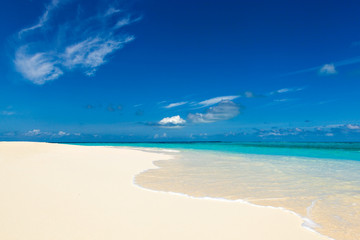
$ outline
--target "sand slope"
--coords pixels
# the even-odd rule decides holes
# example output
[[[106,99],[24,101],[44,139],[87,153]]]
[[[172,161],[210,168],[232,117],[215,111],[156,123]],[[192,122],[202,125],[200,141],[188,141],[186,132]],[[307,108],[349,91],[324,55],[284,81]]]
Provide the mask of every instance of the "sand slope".
[[[326,238],[301,227],[302,220],[293,214],[276,209],[257,207],[241,203],[189,198],[184,196],[148,191],[133,185],[133,179],[136,174],[152,166],[154,160],[169,159],[167,155],[122,148],[73,146],[67,145],[42,143],[2,142],[0,146],[0,240],[92,240],[175,239],[220,239],[263,240],[267,239],[282,240],[321,240]]]

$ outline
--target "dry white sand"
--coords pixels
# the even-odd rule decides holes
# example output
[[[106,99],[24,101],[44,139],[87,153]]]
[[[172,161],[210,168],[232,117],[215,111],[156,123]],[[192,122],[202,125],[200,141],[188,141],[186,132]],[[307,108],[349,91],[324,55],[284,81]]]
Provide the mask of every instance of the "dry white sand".
[[[118,240],[123,239],[130,240],[137,239],[141,240],[162,239],[182,240],[189,239],[224,240],[228,239],[251,240],[321,240],[328,239],[302,227],[302,219],[295,215],[278,209],[258,207],[243,203],[191,198],[172,194],[144,190],[132,184],[134,176],[140,172],[153,167],[152,161],[170,158],[166,155],[122,148],[74,146],[57,144],[16,142],[12,143],[2,142],[0,146],[0,240]]]

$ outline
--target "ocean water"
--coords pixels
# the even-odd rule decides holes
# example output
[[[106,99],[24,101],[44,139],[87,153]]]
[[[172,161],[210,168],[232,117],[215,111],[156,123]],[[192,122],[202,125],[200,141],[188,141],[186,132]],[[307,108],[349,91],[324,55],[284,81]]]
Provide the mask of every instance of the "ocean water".
[[[166,153],[174,156],[173,160],[154,162],[160,168],[148,170],[136,176],[135,182],[144,187],[155,190],[182,193],[197,197],[206,197],[223,198],[233,200],[241,199],[257,205],[280,207],[294,212],[305,218],[304,226],[337,240],[360,240],[360,143],[280,143],[270,142],[266,143],[254,142],[233,143],[213,142],[205,143],[136,143],[80,144],[84,145],[97,145],[141,147],[147,151],[162,151],[166,149],[179,150]]]

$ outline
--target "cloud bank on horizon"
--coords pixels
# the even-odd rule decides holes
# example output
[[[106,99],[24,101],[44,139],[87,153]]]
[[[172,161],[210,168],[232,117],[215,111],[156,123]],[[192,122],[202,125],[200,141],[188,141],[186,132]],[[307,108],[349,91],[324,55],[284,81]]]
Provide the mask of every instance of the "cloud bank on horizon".
[[[83,14],[80,10],[66,9],[67,5],[73,4],[70,0],[52,0],[45,8],[45,12],[39,18],[38,22],[32,26],[20,30],[17,35],[16,46],[13,62],[17,71],[26,79],[37,85],[41,85],[49,81],[57,79],[68,71],[79,70],[90,76],[94,75],[98,68],[102,65],[106,63],[110,55],[123,47],[135,39],[133,35],[128,34],[123,31],[124,27],[135,22],[139,21],[142,17],[135,17],[119,9],[109,6],[102,11]],[[66,14],[65,18],[61,15]]]
[[[281,140],[285,137],[288,139],[296,139],[300,138],[304,139],[308,138],[317,139],[326,139],[331,140],[340,137],[348,137],[356,139],[360,132],[360,124],[332,124],[330,125],[326,125],[306,127],[287,127],[289,128],[275,127],[268,129],[255,128],[249,129],[243,129],[220,134],[215,134],[201,133],[195,134],[191,133],[188,137],[194,140],[213,140],[219,137],[230,140],[235,139],[238,137],[246,137],[247,139],[258,140],[260,139],[265,140]],[[0,136],[8,138],[31,139],[35,140],[40,139],[56,140],[63,139],[76,139],[80,137],[86,139],[98,139],[100,136],[96,134],[92,134],[61,130],[45,131],[39,128],[34,129],[22,132],[13,132],[9,131],[5,133],[0,133]],[[173,116],[175,117],[166,118],[163,122],[166,126],[163,128],[169,130],[182,128],[175,124],[186,121],[179,116]],[[149,139],[170,139],[174,137],[164,131],[163,133],[157,133],[152,136],[149,136]]]

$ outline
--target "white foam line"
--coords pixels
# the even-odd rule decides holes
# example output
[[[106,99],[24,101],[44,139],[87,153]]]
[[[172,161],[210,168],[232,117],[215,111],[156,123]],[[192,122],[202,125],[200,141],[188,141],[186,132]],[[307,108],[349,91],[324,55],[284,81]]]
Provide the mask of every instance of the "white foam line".
[[[285,212],[293,214],[299,217],[303,220],[302,227],[321,236],[327,237],[330,240],[336,240],[332,238],[321,234],[309,226],[312,222],[313,224],[318,226],[316,223],[309,219],[300,215],[297,213],[282,207],[265,206],[259,205],[254,204],[242,199],[232,200],[227,199],[223,198],[207,197],[196,197],[183,193],[179,193],[168,191],[161,191],[149,189],[135,183],[135,179],[134,177],[133,185],[143,190],[155,193],[164,193],[181,197],[186,197],[192,199],[206,200],[211,201],[228,202],[232,202],[244,204],[255,207],[261,208],[265,208],[278,209]]]

